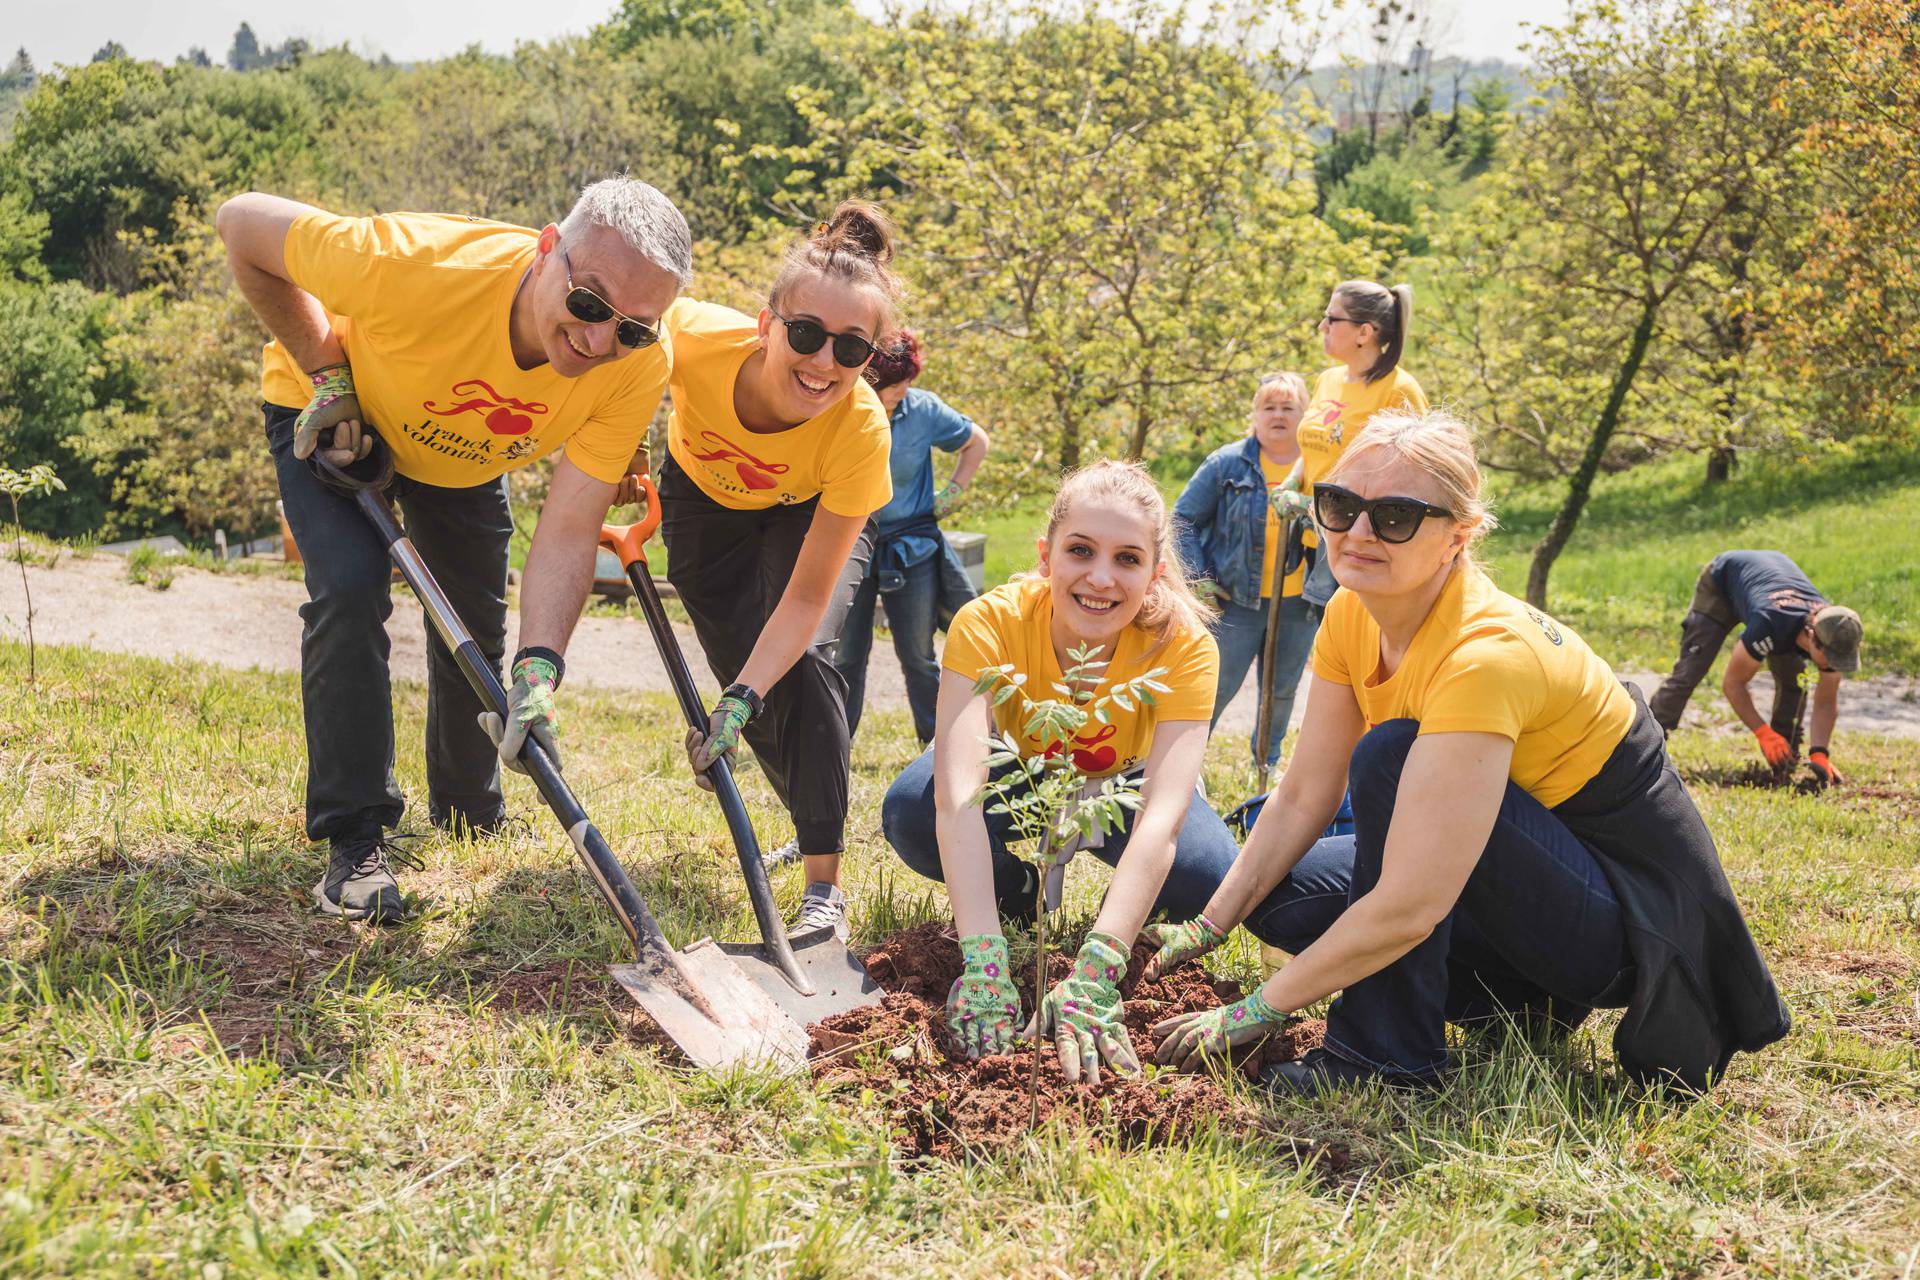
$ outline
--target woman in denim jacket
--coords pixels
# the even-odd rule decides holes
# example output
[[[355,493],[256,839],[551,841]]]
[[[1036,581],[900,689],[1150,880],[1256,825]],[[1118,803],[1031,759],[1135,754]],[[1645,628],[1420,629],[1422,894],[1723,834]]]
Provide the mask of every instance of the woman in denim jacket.
[[[1219,684],[1213,711],[1214,722],[1238,690],[1249,667],[1258,665],[1257,679],[1271,681],[1273,706],[1266,761],[1277,763],[1300,675],[1312,645],[1321,610],[1301,597],[1303,568],[1281,582],[1280,644],[1272,672],[1265,670],[1266,627],[1276,571],[1286,542],[1285,519],[1268,495],[1284,483],[1300,454],[1295,432],[1310,397],[1303,379],[1291,372],[1264,376],[1254,394],[1247,437],[1219,448],[1200,465],[1173,508],[1182,561],[1200,589],[1210,590],[1221,613],[1214,627],[1220,654]],[[1287,489],[1278,501],[1304,512],[1304,498]]]

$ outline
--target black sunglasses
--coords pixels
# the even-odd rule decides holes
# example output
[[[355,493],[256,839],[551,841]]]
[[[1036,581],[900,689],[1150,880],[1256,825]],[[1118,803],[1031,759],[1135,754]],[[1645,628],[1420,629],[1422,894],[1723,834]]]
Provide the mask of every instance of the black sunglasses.
[[[646,348],[658,342],[660,334],[656,328],[621,314],[591,289],[573,283],[570,259],[566,251],[562,249],[563,264],[567,273],[568,292],[566,296],[566,308],[573,317],[587,324],[601,324],[610,319],[616,319],[615,339],[623,346],[632,349]]]
[[[877,351],[875,344],[856,334],[831,332],[815,321],[808,319],[787,319],[769,306],[768,311],[786,327],[788,346],[802,356],[815,354],[830,338],[833,344],[833,358],[842,368],[858,368],[866,364]]]
[[[1316,520],[1324,530],[1343,533],[1350,530],[1363,512],[1368,515],[1374,534],[1380,541],[1391,544],[1404,544],[1416,535],[1425,518],[1430,516],[1451,520],[1455,518],[1451,511],[1413,497],[1390,496],[1370,500],[1339,486],[1322,483],[1315,485],[1313,497]]]

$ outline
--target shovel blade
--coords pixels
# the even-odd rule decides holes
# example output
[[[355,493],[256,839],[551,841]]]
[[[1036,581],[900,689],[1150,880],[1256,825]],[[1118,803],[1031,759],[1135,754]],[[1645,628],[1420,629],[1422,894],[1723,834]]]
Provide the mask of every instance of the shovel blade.
[[[725,942],[718,944],[746,979],[766,998],[803,1027],[852,1009],[880,1004],[883,993],[830,926],[789,938],[794,957],[814,992],[809,995],[796,990],[762,944]]]
[[[781,1070],[801,1070],[810,1044],[803,1025],[743,974],[742,968],[710,940],[703,940],[679,953],[680,969],[719,1019],[709,1016],[687,999],[672,975],[653,965],[634,963],[611,966],[613,976],[698,1067],[723,1070],[736,1066],[766,1066]]]

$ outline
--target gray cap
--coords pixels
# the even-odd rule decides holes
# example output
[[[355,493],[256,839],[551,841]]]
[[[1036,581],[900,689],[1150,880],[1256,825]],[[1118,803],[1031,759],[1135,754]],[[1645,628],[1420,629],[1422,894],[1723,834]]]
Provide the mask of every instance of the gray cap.
[[[1815,615],[1812,624],[1813,634],[1833,670],[1845,673],[1855,672],[1859,666],[1859,651],[1863,635],[1862,623],[1856,612],[1843,606],[1827,605]]]

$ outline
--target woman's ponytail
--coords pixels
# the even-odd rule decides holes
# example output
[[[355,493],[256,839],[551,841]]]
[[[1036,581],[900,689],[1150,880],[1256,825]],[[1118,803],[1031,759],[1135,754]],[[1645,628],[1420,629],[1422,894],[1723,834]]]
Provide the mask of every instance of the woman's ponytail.
[[[1341,284],[1333,291],[1353,320],[1373,326],[1380,341],[1380,352],[1365,374],[1367,383],[1377,382],[1392,373],[1402,358],[1412,319],[1413,291],[1410,284],[1400,284],[1389,289],[1373,281],[1353,280]]]

